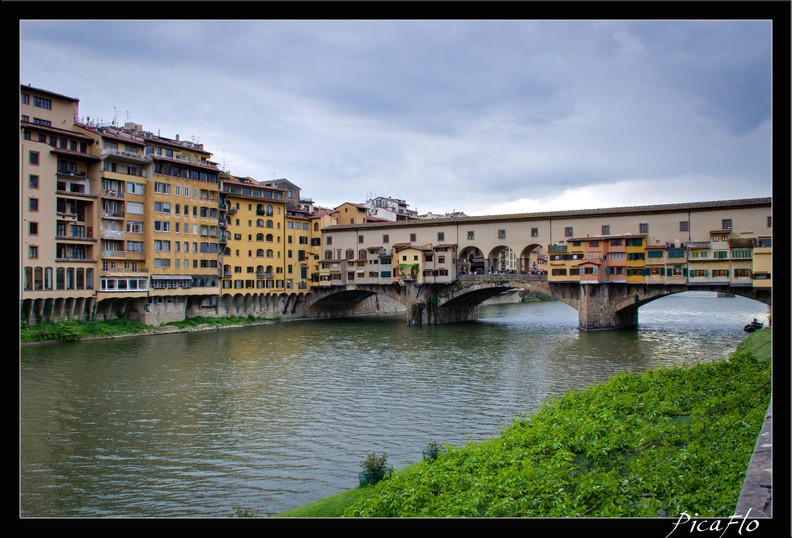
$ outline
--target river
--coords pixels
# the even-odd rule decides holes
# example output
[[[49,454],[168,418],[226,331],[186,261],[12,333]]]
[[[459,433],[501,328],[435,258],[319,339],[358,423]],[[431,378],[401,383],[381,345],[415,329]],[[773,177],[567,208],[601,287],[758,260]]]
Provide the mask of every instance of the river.
[[[768,307],[748,299],[693,292],[659,299],[640,308],[638,328],[588,333],[577,329],[577,311],[558,301],[480,306],[478,321],[432,326],[408,326],[403,314],[332,320],[305,320],[239,328],[21,347],[20,354],[20,516],[24,518],[181,517],[228,517],[238,507],[257,511],[261,516],[278,513],[357,486],[361,460],[370,452],[387,452],[389,465],[399,468],[421,460],[421,449],[431,440],[458,446],[494,437],[514,419],[535,412],[545,400],[621,373],[725,358],[746,336],[742,328],[753,316],[768,323]]]

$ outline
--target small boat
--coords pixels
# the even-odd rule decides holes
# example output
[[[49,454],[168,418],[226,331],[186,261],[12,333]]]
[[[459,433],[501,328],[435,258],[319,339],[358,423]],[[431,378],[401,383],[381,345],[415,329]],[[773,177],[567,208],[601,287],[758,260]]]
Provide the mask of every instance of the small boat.
[[[743,330],[746,332],[753,332],[756,330],[762,329],[763,327],[763,323],[754,318],[749,324],[745,325]]]

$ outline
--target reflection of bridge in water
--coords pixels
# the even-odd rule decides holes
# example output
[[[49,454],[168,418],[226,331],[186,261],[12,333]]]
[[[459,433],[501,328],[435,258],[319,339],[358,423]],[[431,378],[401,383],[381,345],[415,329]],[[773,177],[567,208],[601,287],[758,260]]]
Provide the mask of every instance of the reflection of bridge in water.
[[[450,323],[477,319],[478,306],[487,300],[512,290],[521,290],[546,294],[564,302],[578,311],[580,330],[609,330],[637,325],[639,307],[661,297],[689,291],[702,291],[728,293],[745,297],[771,305],[771,292],[770,288],[756,288],[741,286],[685,284],[650,284],[549,282],[546,275],[516,274],[459,275],[456,282],[445,284],[411,283],[387,285],[377,284],[355,284],[317,289],[306,300],[305,307],[317,311],[331,311],[335,317],[351,314],[359,303],[375,295],[383,295],[404,305],[407,310],[407,320],[409,325]]]

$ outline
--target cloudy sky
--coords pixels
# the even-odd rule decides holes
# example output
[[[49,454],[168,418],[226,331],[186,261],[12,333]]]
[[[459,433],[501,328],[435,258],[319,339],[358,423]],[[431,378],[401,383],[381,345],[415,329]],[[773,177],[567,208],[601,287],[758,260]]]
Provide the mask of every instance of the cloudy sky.
[[[133,122],[154,133],[198,141],[231,174],[262,180],[285,178],[302,188],[304,196],[327,208],[383,195],[404,200],[419,213],[457,211],[477,215],[717,200],[771,196],[772,21],[586,20],[413,20],[106,21],[24,20],[20,22],[20,82],[80,99],[80,115],[105,122]]]

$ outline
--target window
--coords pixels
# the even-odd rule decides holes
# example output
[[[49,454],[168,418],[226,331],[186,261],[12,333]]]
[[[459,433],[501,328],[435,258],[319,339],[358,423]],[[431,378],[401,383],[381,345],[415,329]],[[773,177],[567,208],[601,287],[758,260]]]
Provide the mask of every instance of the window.
[[[38,235],[38,223],[36,222],[29,222],[28,226],[29,230],[28,231],[29,235]]]
[[[38,247],[36,246],[29,246],[29,248],[28,257],[32,259],[37,258],[38,258]]]
[[[772,216],[768,216],[767,219],[767,227],[770,228],[772,227]]]
[[[30,103],[29,94],[22,93],[21,96],[21,103],[25,105],[29,105]]]
[[[679,231],[682,232],[688,232],[689,230],[689,221],[680,221],[679,224]]]
[[[171,211],[171,204],[167,202],[156,202],[155,200],[154,205],[154,211],[157,212],[166,213],[170,213]]]
[[[30,151],[29,154],[29,164],[34,165],[38,165],[39,163],[39,152],[35,151]]]
[[[647,223],[639,223],[639,233],[649,233],[649,224]]]
[[[38,199],[36,198],[30,198],[29,201],[29,210],[32,211],[38,211]]]
[[[39,176],[37,175],[30,175],[29,178],[29,188],[33,188],[34,189],[39,187]]]
[[[127,214],[140,214],[140,215],[144,214],[144,204],[137,202],[126,202],[126,210]]]
[[[506,237],[506,230],[504,229],[499,229],[498,232],[498,239],[505,239]]]
[[[418,239],[416,239],[416,234],[414,233],[410,233],[410,242],[414,242]]]
[[[610,226],[608,225],[602,225],[601,228],[601,235],[610,235]]]
[[[531,237],[539,237],[539,229],[537,228],[531,228]]]
[[[358,243],[360,244],[364,243],[364,235],[363,237],[362,235],[358,237]],[[288,237],[291,243],[291,236]]]
[[[389,244],[389,235],[387,234],[383,234],[383,243],[385,244]],[[332,243],[327,243],[330,244]]]
[[[475,238],[475,232],[473,231],[468,231],[467,234],[467,239],[470,240],[474,240]]]
[[[332,236],[327,236],[326,239],[326,245],[332,245]],[[333,256],[327,256],[327,258],[331,258]]]
[[[33,106],[50,110],[52,109],[52,102],[50,99],[46,99],[41,97],[34,96]]]
[[[164,194],[170,194],[171,192],[171,188],[170,184],[158,182],[154,182],[154,191],[155,193]]]
[[[127,187],[127,193],[131,194],[144,195],[145,193],[145,184],[141,183],[128,182],[126,185]]]
[[[732,228],[732,220],[730,219],[723,219],[722,222],[722,229],[727,230],[731,230]]]
[[[444,232],[438,232],[437,235],[437,240],[439,241],[443,241],[445,240],[445,236]]]
[[[573,227],[565,227],[565,231],[564,233],[565,237],[572,237],[573,235]]]

